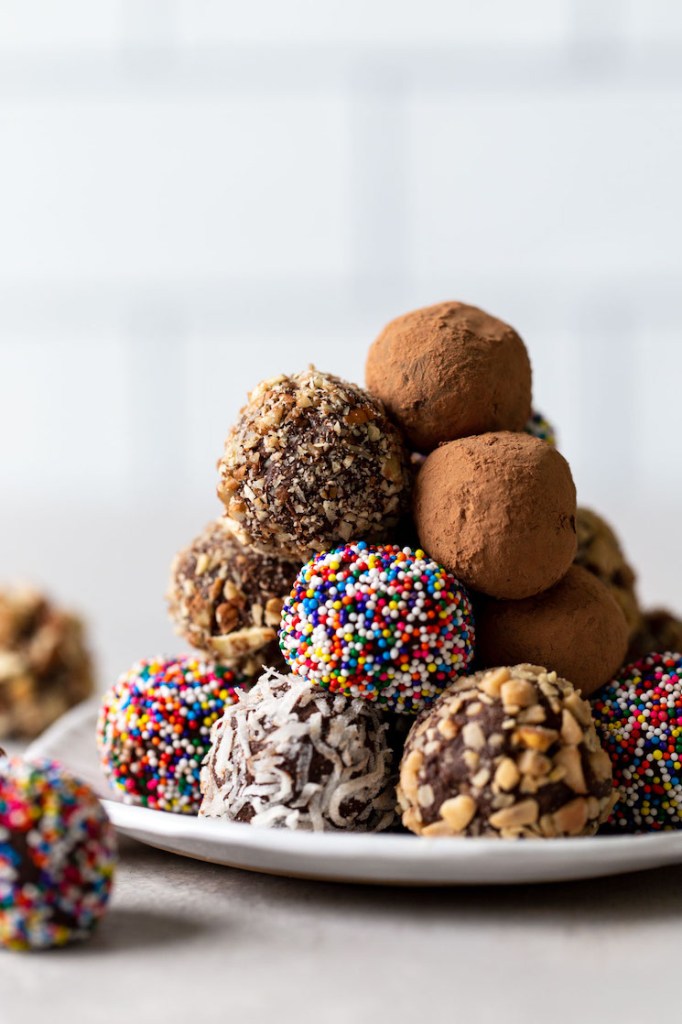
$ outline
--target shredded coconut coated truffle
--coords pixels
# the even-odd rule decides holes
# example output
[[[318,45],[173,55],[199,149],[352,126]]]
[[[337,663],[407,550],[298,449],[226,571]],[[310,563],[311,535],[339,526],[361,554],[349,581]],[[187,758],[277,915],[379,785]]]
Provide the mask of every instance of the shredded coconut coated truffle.
[[[229,708],[213,728],[212,746],[201,773],[202,801],[200,815],[265,826],[314,831],[380,831],[394,822],[395,793],[392,781],[392,760],[386,737],[387,726],[377,712],[363,701],[332,696],[293,676],[283,676],[270,668],[251,691],[240,698],[239,704]]]

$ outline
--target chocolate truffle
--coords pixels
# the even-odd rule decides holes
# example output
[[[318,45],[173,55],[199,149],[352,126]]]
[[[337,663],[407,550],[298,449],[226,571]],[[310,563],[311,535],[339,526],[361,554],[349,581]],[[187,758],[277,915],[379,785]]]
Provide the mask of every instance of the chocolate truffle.
[[[587,508],[578,508],[576,521],[578,544],[575,563],[585,568],[606,584],[625,615],[631,639],[642,628],[642,620],[635,589],[635,574],[625,557],[618,539],[610,525],[600,516]]]
[[[390,545],[372,547],[360,542],[319,555],[303,567],[283,610],[280,637],[281,648],[294,673],[331,692],[364,699],[400,712],[417,711],[431,703],[455,676],[465,671],[473,656],[474,628],[468,596],[457,580],[421,552]]]
[[[658,609],[644,613],[640,628],[631,641],[628,657],[629,661],[634,661],[653,653],[663,653],[671,651],[682,651],[682,620],[667,609]]]
[[[114,831],[101,805],[90,788],[51,761],[29,763],[16,759],[5,759],[0,764],[0,944],[14,950],[30,950],[61,946],[88,936],[106,911],[116,860],[116,844]]]
[[[625,668],[611,684],[599,692],[593,703],[593,714],[601,740],[613,763],[614,781],[618,794],[618,801],[607,823],[607,831],[623,833],[682,829],[682,660],[682,653],[653,654]]]
[[[441,443],[463,437],[493,431],[523,429],[531,413],[531,367],[524,343],[511,327],[475,307],[456,302],[446,302],[402,315],[388,324],[370,348],[366,364],[366,384],[369,391],[380,399],[401,428],[412,448],[427,453]]]
[[[103,770],[111,786],[122,794],[125,802],[165,811],[196,815],[200,802],[200,766],[209,748],[211,727],[227,707],[238,699],[242,677],[226,667],[193,657],[160,658],[139,662],[120,678],[104,697],[97,724],[97,741]]]
[[[219,466],[218,492],[242,542],[276,557],[306,561],[315,553],[352,539],[387,540],[408,507],[411,480],[408,459],[399,433],[387,417],[381,404],[360,388],[312,368],[304,373],[265,380],[255,388],[227,440]]]
[[[200,815],[256,825],[313,831],[352,830],[370,832],[385,829],[394,822],[395,793],[392,777],[392,760],[386,737],[387,727],[376,710],[363,701],[331,695],[293,676],[284,676],[271,669],[214,726],[210,753],[202,770],[201,785],[203,796]]]
[[[623,613],[605,584],[581,567],[573,566],[562,580],[543,594],[520,601],[488,601],[479,609],[477,658],[482,666],[492,666],[517,661],[522,657],[547,667],[568,679],[587,696],[609,681],[622,664],[627,651],[628,629]]]
[[[613,804],[611,763],[598,740],[589,705],[569,682],[539,666],[520,665],[510,668],[498,668],[461,678],[441,696],[430,711],[417,720],[408,737],[401,763],[398,796],[405,827],[424,836],[464,835],[508,838],[592,835],[609,814]]]
[[[31,588],[17,588],[0,591],[0,737],[12,736],[31,738],[39,734],[68,709],[91,695],[94,687],[93,666],[86,646],[83,623],[72,614],[57,607],[46,596]]]
[[[420,542],[426,552],[470,588],[496,598],[520,599],[542,592],[558,581],[570,567],[576,551],[576,492],[568,463],[552,446],[523,433],[502,432],[467,438],[442,446],[429,455],[415,483],[414,515]]]
[[[209,652],[210,656],[224,664],[237,665],[246,676],[259,673],[265,664],[276,667],[284,664],[276,641],[283,601],[290,591],[301,564],[265,555],[243,545],[234,534],[226,518],[222,517],[207,526],[191,544],[177,555],[173,563],[168,597],[170,614],[180,635],[196,648]]]
[[[525,432],[557,448],[557,436],[556,431],[552,424],[540,412],[534,411],[525,426]]]

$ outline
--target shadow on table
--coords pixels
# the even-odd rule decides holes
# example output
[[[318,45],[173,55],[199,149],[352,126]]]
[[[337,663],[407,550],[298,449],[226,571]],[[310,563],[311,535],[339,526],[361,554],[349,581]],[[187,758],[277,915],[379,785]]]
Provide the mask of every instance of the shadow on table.
[[[189,860],[134,844],[126,850],[128,863],[145,872],[151,863],[163,858],[164,872],[177,877],[177,885],[190,884],[194,890],[214,894],[217,899],[252,906],[269,904],[295,914],[325,910],[346,918],[371,913],[390,921],[394,917],[403,921],[407,913],[417,914],[422,922],[441,922],[447,918],[463,922],[499,920],[501,914],[530,925],[559,917],[567,923],[602,926],[635,921],[652,922],[682,917],[682,865],[594,880],[534,885],[450,887],[435,888],[361,885],[293,879],[243,871]]]
[[[198,924],[191,916],[153,910],[135,911],[118,908],[114,906],[109,911],[90,943],[83,944],[79,949],[80,955],[97,954],[119,950],[126,951],[179,944],[186,945],[192,938],[205,935],[212,930],[211,925],[205,922]]]

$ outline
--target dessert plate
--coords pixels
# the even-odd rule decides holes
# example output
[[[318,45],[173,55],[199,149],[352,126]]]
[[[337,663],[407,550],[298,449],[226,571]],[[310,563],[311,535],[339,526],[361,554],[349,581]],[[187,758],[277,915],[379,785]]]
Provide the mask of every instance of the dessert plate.
[[[587,879],[649,869],[682,862],[682,832],[634,836],[565,839],[518,842],[464,838],[425,839],[403,834],[316,834],[256,828],[247,825],[173,814],[122,804],[109,790],[99,767],[94,737],[98,703],[93,699],[71,710],[29,747],[26,757],[48,757],[59,761],[94,787],[118,831],[153,847],[187,857],[236,868],[292,877],[369,884],[431,886],[523,884]]]

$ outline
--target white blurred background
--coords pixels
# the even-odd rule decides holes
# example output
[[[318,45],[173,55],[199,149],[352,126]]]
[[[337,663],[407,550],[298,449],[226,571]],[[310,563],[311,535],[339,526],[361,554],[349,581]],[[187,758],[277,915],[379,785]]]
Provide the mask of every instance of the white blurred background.
[[[556,422],[581,499],[614,520],[640,573],[642,597],[681,609],[679,504],[682,497],[679,413],[682,372],[682,5],[674,0],[266,0],[240,4],[215,0],[0,0],[0,580],[30,579],[90,617],[103,685],[136,657],[180,649],[165,618],[163,595],[171,555],[218,512],[214,468],[225,434],[247,390],[262,376],[315,364],[361,382],[365,348],[388,319],[413,307],[451,297],[471,302],[512,323],[527,341],[534,362],[536,405]]]

